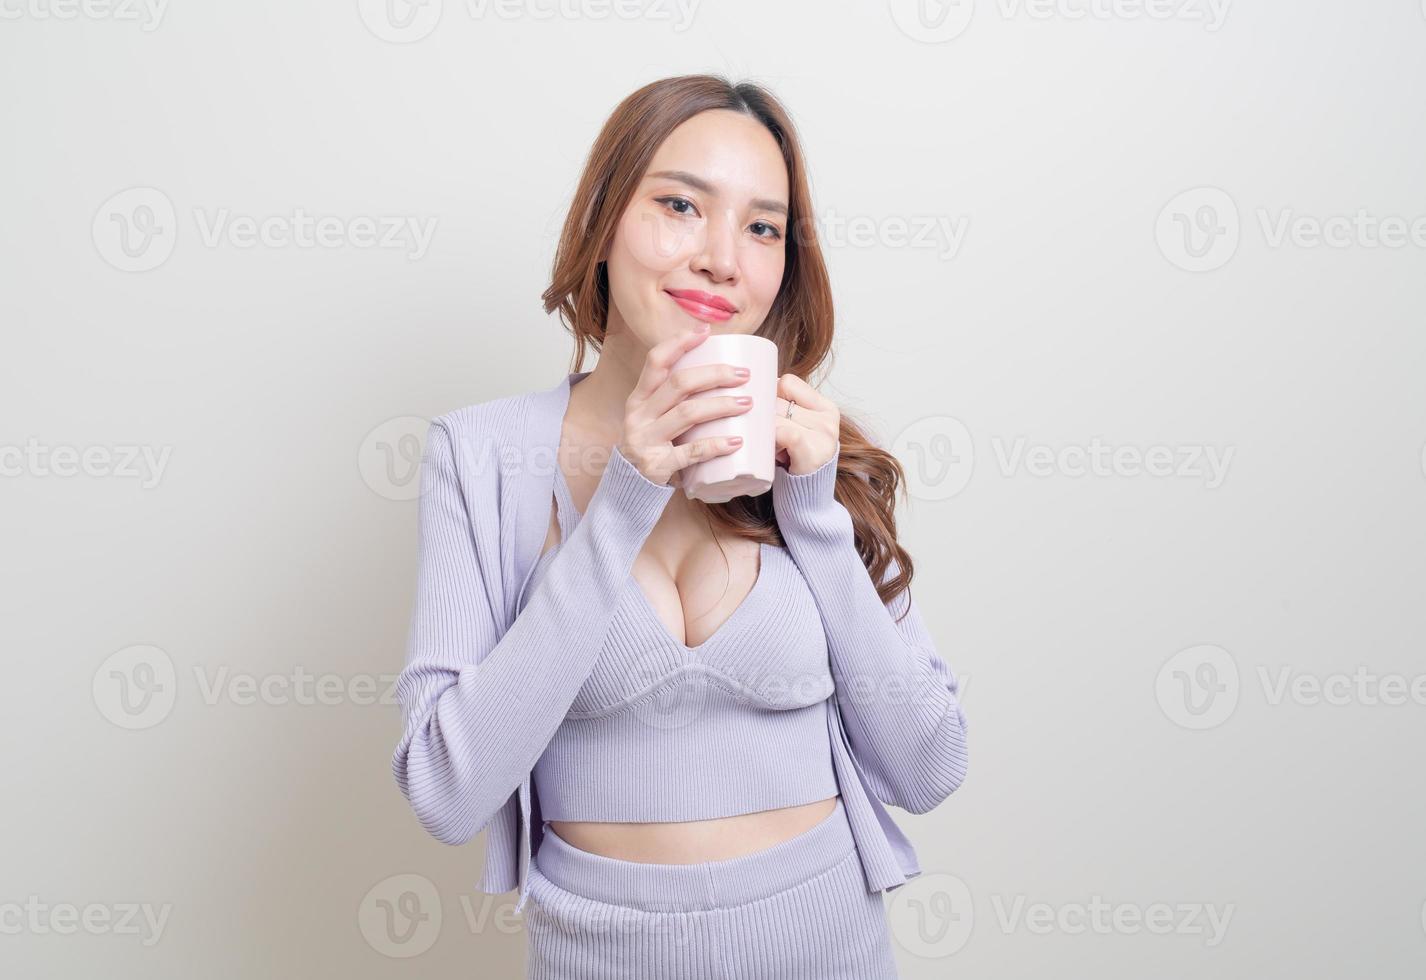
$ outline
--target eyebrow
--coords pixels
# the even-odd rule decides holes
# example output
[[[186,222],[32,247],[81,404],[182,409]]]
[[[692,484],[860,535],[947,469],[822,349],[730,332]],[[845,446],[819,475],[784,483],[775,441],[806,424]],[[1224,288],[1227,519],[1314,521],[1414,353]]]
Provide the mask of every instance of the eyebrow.
[[[710,182],[690,172],[678,170],[669,170],[648,173],[647,178],[667,178],[681,182],[711,196],[717,196],[717,190]],[[757,198],[750,203],[757,209],[777,212],[786,216],[789,212],[786,204],[776,200],[765,198]]]

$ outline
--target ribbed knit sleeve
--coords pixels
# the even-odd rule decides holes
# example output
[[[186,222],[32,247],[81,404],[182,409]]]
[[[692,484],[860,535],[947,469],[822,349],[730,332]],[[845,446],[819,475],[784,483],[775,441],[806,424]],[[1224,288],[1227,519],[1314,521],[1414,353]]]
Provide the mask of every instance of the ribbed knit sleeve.
[[[811,473],[794,475],[782,466],[776,467],[772,492],[777,521],[786,544],[816,600],[826,632],[833,675],[837,689],[834,699],[841,709],[851,747],[879,799],[917,814],[932,810],[960,785],[966,772],[966,720],[958,699],[958,681],[938,652],[916,605],[906,590],[885,604],[857,550],[851,514],[834,496],[838,454]],[[888,580],[900,571],[894,559],[885,575]]]
[[[650,481],[615,448],[582,519],[553,559],[520,615],[501,636],[490,604],[497,593],[482,577],[481,568],[498,569],[499,535],[477,533],[470,511],[496,506],[495,462],[474,458],[476,438],[461,443],[439,417],[429,428],[421,472],[417,585],[405,664],[394,688],[403,713],[403,733],[392,761],[395,779],[425,829],[444,844],[463,844],[476,836],[522,783],[553,736],[597,660],[602,641],[643,542],[657,522],[675,488]],[[472,472],[465,486],[479,489],[482,499],[466,499],[457,459]]]

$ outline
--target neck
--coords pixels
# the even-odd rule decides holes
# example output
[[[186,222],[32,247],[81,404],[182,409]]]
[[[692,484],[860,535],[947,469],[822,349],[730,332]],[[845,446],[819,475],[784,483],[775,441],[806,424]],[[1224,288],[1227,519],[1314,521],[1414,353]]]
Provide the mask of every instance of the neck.
[[[567,424],[580,434],[582,442],[595,442],[612,446],[622,436],[626,403],[642,372],[648,350],[626,331],[607,337],[597,363],[587,376],[573,385],[565,418]]]

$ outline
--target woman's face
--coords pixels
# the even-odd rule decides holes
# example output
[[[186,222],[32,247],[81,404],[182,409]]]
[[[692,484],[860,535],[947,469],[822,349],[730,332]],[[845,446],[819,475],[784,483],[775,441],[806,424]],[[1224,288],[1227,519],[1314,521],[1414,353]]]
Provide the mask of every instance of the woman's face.
[[[711,333],[753,333],[762,325],[777,296],[784,271],[788,230],[788,177],[782,154],[772,134],[754,118],[728,110],[709,110],[690,118],[674,130],[661,145],[619,223],[606,256],[610,290],[608,339],[624,335],[644,349],[708,321]],[[717,308],[718,299],[732,311]]]

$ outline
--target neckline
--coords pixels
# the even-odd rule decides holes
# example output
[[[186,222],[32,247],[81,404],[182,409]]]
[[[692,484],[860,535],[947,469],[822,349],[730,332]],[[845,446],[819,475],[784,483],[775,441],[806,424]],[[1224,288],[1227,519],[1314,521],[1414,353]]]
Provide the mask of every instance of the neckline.
[[[576,506],[560,465],[556,461],[554,478],[557,508],[557,517],[560,527],[560,540],[556,547],[562,546],[583,515]]]
[[[692,646],[674,636],[647,596],[634,575],[630,572],[627,585],[635,595],[637,603],[646,619],[666,641],[688,657],[696,656],[707,650],[742,619],[749,615],[761,598],[769,576],[768,562],[772,549],[768,542],[759,542],[759,559],[757,575],[747,594],[709,637],[699,644]],[[575,525],[583,516],[577,509],[561,468],[557,465],[555,469],[555,490],[557,497],[557,514],[561,529],[561,540],[554,548],[561,547]]]
[[[768,574],[769,543],[759,542],[759,566],[757,575],[749,591],[716,630],[700,644],[691,647],[673,635],[649,600],[635,577],[630,573],[630,583],[639,605],[652,625],[657,628],[663,638],[687,656],[697,656],[711,647],[751,612],[761,597]]]

